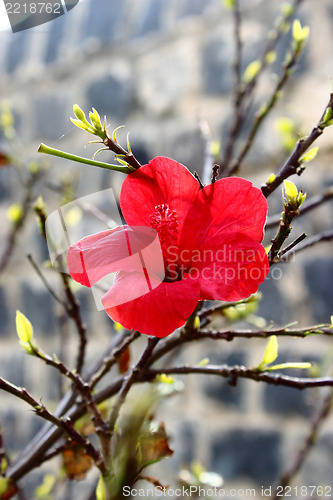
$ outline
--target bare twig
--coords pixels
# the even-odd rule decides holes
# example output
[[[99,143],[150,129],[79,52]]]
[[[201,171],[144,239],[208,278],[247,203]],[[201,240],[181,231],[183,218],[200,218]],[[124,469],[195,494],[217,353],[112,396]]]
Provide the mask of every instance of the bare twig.
[[[90,441],[86,439],[79,433],[75,429],[70,419],[59,418],[49,412],[44,405],[38,402],[30,395],[26,389],[15,386],[4,379],[0,377],[0,389],[11,394],[24,401],[33,408],[36,414],[45,420],[47,420],[60,429],[71,439],[83,446],[87,453],[92,457],[95,462],[97,467],[103,472],[104,472],[103,462],[99,453],[90,442]]]
[[[38,175],[31,175],[24,187],[25,193],[23,199],[21,203],[22,209],[22,214],[18,221],[13,224],[10,232],[7,239],[5,247],[3,253],[0,258],[0,275],[2,274],[9,264],[20,232],[26,221],[29,213],[29,208],[32,200],[33,192],[32,194],[33,187],[38,178]]]
[[[128,376],[126,376],[117,397],[110,414],[109,419],[109,427],[112,432],[113,430],[121,407],[124,402],[127,395],[131,387],[137,379],[139,379],[144,368],[149,361],[153,351],[155,347],[159,340],[159,338],[153,337],[149,337],[146,348],[143,353],[139,360],[136,364],[132,369]]]
[[[298,252],[308,248],[322,242],[328,241],[332,241],[333,239],[333,229],[332,229],[325,231],[307,239],[307,240],[302,243],[298,244],[297,248],[291,251],[286,252],[280,260],[280,262],[288,261],[290,257],[294,255],[295,252]]]
[[[280,18],[276,28],[270,32],[270,35],[259,62],[260,62],[259,70],[252,80],[240,87],[236,95],[237,99],[237,106],[234,106],[233,116],[226,147],[224,158],[222,162],[224,169],[224,175],[229,175],[229,165],[232,159],[234,149],[237,137],[239,136],[249,105],[253,92],[257,85],[259,79],[262,73],[269,63],[268,60],[268,54],[274,51],[278,43],[286,31],[286,27],[291,17],[303,1],[304,0],[295,0],[290,10],[285,12]],[[237,25],[239,22],[236,10],[234,13],[234,30],[237,31]],[[237,41],[239,35],[236,34],[234,38],[236,42],[236,55],[239,50],[239,41]],[[239,65],[238,64],[235,59],[234,68]]]
[[[237,157],[232,163],[225,175],[234,175],[239,169],[243,160],[244,160],[251,148],[258,131],[265,119],[273,108],[280,97],[282,88],[284,87],[291,75],[293,69],[302,53],[302,49],[296,46],[293,50],[290,58],[288,62],[284,64],[283,71],[275,86],[267,103],[262,107],[259,110],[256,114],[244,145],[241,149]]]
[[[282,476],[278,483],[279,487],[279,490],[275,490],[270,500],[275,500],[281,497],[281,491],[284,491],[285,487],[290,484],[301,468],[304,462],[317,440],[319,431],[329,414],[332,408],[333,400],[333,395],[331,390],[323,402],[323,404],[314,417],[308,434],[295,460],[289,469]]]
[[[91,378],[89,384],[92,391],[97,384],[117,361],[122,354],[128,347],[133,341],[140,337],[140,333],[136,331],[130,333],[126,336],[124,340],[117,348],[113,350],[110,356],[106,356],[103,361],[103,364],[99,370],[95,372]]]

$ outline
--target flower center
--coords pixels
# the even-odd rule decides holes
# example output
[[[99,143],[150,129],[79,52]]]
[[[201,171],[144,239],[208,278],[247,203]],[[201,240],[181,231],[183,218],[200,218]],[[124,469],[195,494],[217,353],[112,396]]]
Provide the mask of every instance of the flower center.
[[[170,210],[167,204],[156,205],[154,212],[150,215],[151,227],[157,231],[159,237],[164,260],[165,272],[165,281],[175,281],[182,278],[179,276],[177,263],[178,257],[178,247],[177,243],[178,233],[178,217],[176,211]]]

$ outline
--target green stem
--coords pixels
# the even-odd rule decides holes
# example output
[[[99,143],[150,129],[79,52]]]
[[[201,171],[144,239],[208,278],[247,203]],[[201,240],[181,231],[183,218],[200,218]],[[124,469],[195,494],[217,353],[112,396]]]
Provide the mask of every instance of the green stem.
[[[81,163],[102,168],[121,172],[125,174],[129,174],[135,170],[131,167],[127,167],[115,165],[98,161],[93,160],[88,158],[85,158],[58,150],[50,147],[42,143],[38,148],[38,152],[55,156]]]

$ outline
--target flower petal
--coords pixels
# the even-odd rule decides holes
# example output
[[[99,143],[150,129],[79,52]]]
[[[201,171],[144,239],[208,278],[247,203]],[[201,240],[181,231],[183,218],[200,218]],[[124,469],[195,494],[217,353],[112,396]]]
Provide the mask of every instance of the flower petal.
[[[123,214],[127,223],[131,225],[151,225],[150,216],[155,210],[155,206],[166,203],[170,209],[176,211],[178,215],[178,230],[181,231],[184,219],[189,209],[199,190],[199,185],[197,181],[187,168],[181,164],[171,159],[163,157],[156,157],[148,164],[143,166],[135,172],[128,175],[124,181],[122,186],[120,198],[120,203]]]
[[[107,313],[112,319],[128,329],[138,330],[142,333],[159,337],[164,337],[170,334],[176,329],[184,325],[198,303],[200,291],[199,282],[185,277],[180,281],[169,283],[161,283],[148,293],[146,277],[141,273],[132,273],[118,272],[113,287],[102,298],[103,305]],[[133,294],[143,294],[132,300]],[[154,287],[154,280],[150,279],[150,284]]]
[[[158,235],[154,229],[147,227],[136,227],[122,226],[114,229],[86,237],[81,240],[70,247],[67,253],[67,263],[69,272],[73,279],[86,286],[90,287],[104,277],[111,273],[121,270],[129,272],[136,271],[143,272],[143,269],[149,275],[153,275],[158,278],[160,283],[164,278],[164,263]]]
[[[233,233],[235,234],[226,234],[221,240],[221,237],[215,237],[210,239],[207,246],[200,249],[193,260],[190,275],[194,279],[198,279],[200,284],[201,292],[200,299],[217,300],[236,301],[247,297],[257,291],[259,284],[263,282],[269,271],[269,264],[264,247],[259,243],[242,234]]]
[[[260,189],[254,187],[252,183],[242,178],[233,177],[219,180],[213,184],[208,185],[200,190],[185,220],[183,232],[181,236],[181,248],[199,248],[208,239],[218,233],[241,233],[257,241],[261,241],[263,237],[263,228],[266,220],[268,207],[267,201]]]

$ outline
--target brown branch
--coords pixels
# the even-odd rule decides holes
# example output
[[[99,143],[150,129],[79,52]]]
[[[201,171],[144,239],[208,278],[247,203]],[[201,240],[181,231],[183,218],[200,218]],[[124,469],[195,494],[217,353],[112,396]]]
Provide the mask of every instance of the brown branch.
[[[157,375],[164,374],[168,375],[179,374],[187,375],[188,374],[196,374],[215,375],[230,379],[229,382],[234,386],[240,378],[250,379],[259,382],[264,382],[273,385],[279,385],[294,388],[301,390],[313,387],[333,386],[333,378],[329,377],[317,378],[317,379],[286,376],[279,373],[274,374],[269,372],[260,372],[252,369],[248,369],[243,366],[233,366],[223,365],[219,366],[209,365],[204,367],[198,366],[179,366],[157,370],[150,369],[146,371],[144,375],[150,380],[154,379]]]
[[[307,137],[299,140],[296,145],[294,151],[293,151],[285,164],[276,176],[273,182],[266,184],[261,187],[263,193],[265,197],[268,197],[276,188],[282,184],[282,182],[290,176],[296,174],[300,175],[303,170],[300,163],[300,159],[307,150],[322,133],[325,127],[323,121],[327,109],[333,109],[333,93],[331,93],[330,98],[318,123]]]
[[[35,400],[28,392],[25,388],[21,388],[14,385],[2,378],[0,378],[0,389],[11,394],[24,401],[33,408],[35,413],[42,418],[50,422],[59,429],[65,433],[68,437],[84,447],[86,451],[93,459],[96,465],[100,469],[102,473],[105,472],[103,465],[103,462],[99,453],[90,442],[90,441],[86,439],[79,433],[75,429],[70,419],[68,418],[58,418],[47,410],[45,406]]]
[[[290,484],[303,465],[305,460],[313,447],[317,440],[320,429],[331,411],[333,402],[333,395],[331,390],[323,402],[323,404],[314,417],[308,434],[295,460],[288,471],[286,471],[278,482],[279,490],[275,490],[270,500],[276,500],[282,496],[278,492],[282,490],[284,492],[285,487]]]

